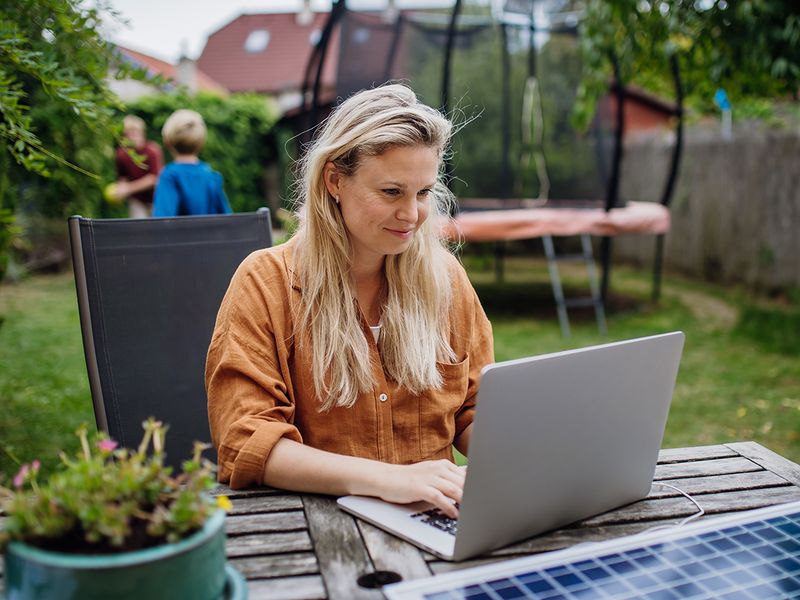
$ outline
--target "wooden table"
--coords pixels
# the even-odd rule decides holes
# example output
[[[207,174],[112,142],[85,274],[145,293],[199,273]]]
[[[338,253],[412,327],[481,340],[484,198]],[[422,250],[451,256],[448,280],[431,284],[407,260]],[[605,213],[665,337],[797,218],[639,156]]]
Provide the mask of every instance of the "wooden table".
[[[336,508],[335,498],[312,495],[298,495],[265,488],[238,492],[222,489],[234,503],[227,522],[227,552],[230,563],[248,579],[250,599],[365,598],[382,598],[380,590],[360,587],[356,580],[375,571],[393,571],[408,580],[510,558],[563,548],[582,542],[603,540],[638,532],[658,524],[673,522],[696,511],[694,505],[678,493],[655,485],[649,497],[642,501],[500,550],[478,559],[459,563],[447,563]],[[669,482],[694,496],[710,516],[800,500],[800,466],[752,441],[720,445],[662,450],[654,479]]]

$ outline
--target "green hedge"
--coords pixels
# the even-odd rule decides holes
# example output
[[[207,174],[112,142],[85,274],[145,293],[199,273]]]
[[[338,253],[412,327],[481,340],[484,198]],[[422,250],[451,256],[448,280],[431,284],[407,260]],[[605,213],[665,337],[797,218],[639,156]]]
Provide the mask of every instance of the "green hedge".
[[[202,115],[208,128],[208,140],[200,156],[224,176],[226,193],[235,212],[253,210],[264,204],[263,174],[265,166],[276,159],[276,144],[272,136],[272,129],[278,118],[278,111],[271,101],[254,94],[237,94],[226,98],[215,95],[201,93],[195,96],[163,94],[143,97],[127,105],[128,112],[144,119],[147,125],[149,138],[163,145],[160,134],[162,126],[171,113],[182,108],[194,110]],[[165,147],[165,161],[169,162],[171,158]]]

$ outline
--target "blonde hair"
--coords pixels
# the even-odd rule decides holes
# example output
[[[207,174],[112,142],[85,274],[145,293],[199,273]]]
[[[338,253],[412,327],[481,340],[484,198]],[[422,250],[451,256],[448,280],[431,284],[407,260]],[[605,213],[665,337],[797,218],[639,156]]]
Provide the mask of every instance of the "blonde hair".
[[[299,221],[296,250],[303,301],[298,320],[300,344],[311,340],[313,383],[323,411],[336,406],[351,407],[359,395],[375,388],[368,343],[360,319],[350,273],[352,252],[350,240],[339,208],[325,186],[323,173],[326,163],[332,162],[340,174],[353,175],[364,157],[380,155],[391,148],[420,146],[437,149],[440,157],[439,178],[430,195],[429,217],[415,233],[409,248],[400,254],[387,256],[384,269],[388,287],[382,318],[381,352],[385,371],[398,384],[415,394],[443,385],[435,361],[452,361],[455,355],[449,344],[446,318],[451,299],[449,253],[440,237],[437,222],[449,210],[453,196],[442,182],[444,156],[452,133],[452,123],[437,111],[420,103],[412,90],[405,86],[393,84],[357,93],[342,103],[326,121],[301,161],[297,194]]]
[[[146,129],[146,125],[144,120],[138,116],[134,115],[126,115],[123,119],[123,129],[134,128],[141,130],[143,133]]]
[[[165,144],[179,154],[197,154],[204,146],[207,133],[206,126],[202,117],[199,113],[186,109],[178,109],[166,121],[162,129],[162,137]]]

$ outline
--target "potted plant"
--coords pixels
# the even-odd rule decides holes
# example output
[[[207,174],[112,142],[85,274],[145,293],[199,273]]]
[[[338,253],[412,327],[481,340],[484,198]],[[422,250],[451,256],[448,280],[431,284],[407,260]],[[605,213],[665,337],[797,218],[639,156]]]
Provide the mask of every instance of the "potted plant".
[[[5,593],[9,600],[20,598],[109,598],[121,599],[164,598],[210,599],[247,597],[244,579],[225,563],[224,517],[231,502],[224,496],[213,498],[208,492],[214,484],[212,463],[200,457],[205,445],[196,443],[193,458],[183,464],[183,472],[175,477],[163,463],[165,426],[152,418],[143,424],[144,436],[136,451],[122,448],[104,434],[97,434],[90,443],[85,426],[77,431],[82,447],[73,459],[61,454],[62,467],[45,482],[39,482],[40,462],[23,465],[9,488],[0,487],[5,518],[0,535],[0,544],[5,556]]]

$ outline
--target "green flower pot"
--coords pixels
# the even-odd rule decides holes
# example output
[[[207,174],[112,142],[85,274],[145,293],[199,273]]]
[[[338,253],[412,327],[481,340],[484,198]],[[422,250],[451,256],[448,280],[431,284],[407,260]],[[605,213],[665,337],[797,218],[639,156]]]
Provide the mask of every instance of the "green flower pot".
[[[8,600],[46,599],[51,600],[74,599],[87,600],[113,598],[117,600],[165,599],[212,600],[232,597],[231,589],[238,590],[235,597],[246,597],[246,590],[238,574],[229,568],[226,573],[225,552],[224,511],[219,510],[209,519],[201,530],[176,543],[114,555],[89,555],[67,554],[42,550],[20,542],[12,542],[8,547],[5,556],[5,592]]]

